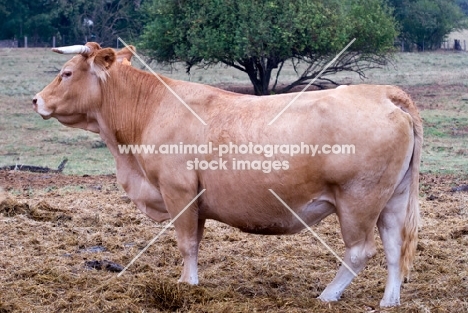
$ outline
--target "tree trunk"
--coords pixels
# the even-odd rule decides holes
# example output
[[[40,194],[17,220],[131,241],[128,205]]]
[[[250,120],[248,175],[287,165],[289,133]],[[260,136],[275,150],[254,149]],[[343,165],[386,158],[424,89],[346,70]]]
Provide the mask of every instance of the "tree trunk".
[[[266,58],[250,58],[247,60],[243,60],[242,64],[243,64],[251,82],[254,88],[255,95],[270,95],[269,86],[272,70],[277,67],[278,63]]]

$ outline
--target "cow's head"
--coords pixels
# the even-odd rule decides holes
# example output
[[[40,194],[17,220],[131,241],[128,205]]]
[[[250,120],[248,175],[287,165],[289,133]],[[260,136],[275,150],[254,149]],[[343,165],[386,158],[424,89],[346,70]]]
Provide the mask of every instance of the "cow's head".
[[[77,54],[63,66],[56,78],[33,98],[33,109],[45,119],[54,117],[67,126],[78,127],[96,131],[91,125],[93,122],[91,117],[92,113],[99,109],[101,102],[101,87],[108,77],[110,68],[117,62],[121,62],[126,59],[131,60],[132,53],[129,49],[125,48],[116,53],[112,48],[102,48],[96,43],[87,43],[86,45],[57,48],[51,49],[58,53]]]

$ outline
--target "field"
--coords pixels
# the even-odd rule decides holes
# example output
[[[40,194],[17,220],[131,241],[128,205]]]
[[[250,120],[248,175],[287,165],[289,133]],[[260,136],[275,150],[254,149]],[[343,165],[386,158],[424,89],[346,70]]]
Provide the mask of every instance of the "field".
[[[402,305],[398,308],[381,310],[378,306],[385,284],[385,257],[379,240],[378,253],[346,290],[340,302],[325,304],[315,299],[334,276],[340,263],[306,230],[294,236],[261,236],[246,234],[214,221],[209,222],[201,245],[199,265],[200,285],[194,287],[176,283],[182,269],[181,258],[176,245],[174,229],[170,228],[121,278],[103,267],[110,262],[125,266],[166,224],[153,223],[139,212],[116,183],[114,161],[98,136],[81,130],[66,128],[54,120],[43,121],[31,108],[31,97],[50,82],[68,57],[55,54],[43,49],[13,50],[2,49],[0,57],[0,165],[26,164],[54,168],[65,158],[69,160],[63,174],[38,174],[16,171],[0,171],[0,229],[0,312],[347,312],[468,312],[468,225],[468,192],[455,189],[468,184],[468,54],[445,52],[397,54],[393,66],[369,72],[364,82],[350,74],[341,74],[334,78],[343,83],[397,84],[410,94],[420,109],[424,122],[425,136],[420,193],[421,213],[423,220],[414,268],[409,280],[402,287]],[[156,70],[166,76],[210,84],[233,90],[247,89],[248,82],[241,72],[221,67],[193,71],[189,78],[181,68],[157,66]],[[336,217],[331,216],[313,228],[339,255],[344,251]],[[292,78],[294,71],[286,69],[284,81]]]

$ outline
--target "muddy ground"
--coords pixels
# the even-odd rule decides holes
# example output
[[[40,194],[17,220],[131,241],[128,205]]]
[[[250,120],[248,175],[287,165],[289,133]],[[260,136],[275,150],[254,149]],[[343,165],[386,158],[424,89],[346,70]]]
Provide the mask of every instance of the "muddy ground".
[[[0,312],[285,312],[379,312],[378,303],[383,294],[386,273],[384,254],[379,240],[378,252],[365,269],[346,290],[340,302],[327,304],[315,299],[334,276],[340,264],[307,230],[292,236],[264,236],[245,234],[228,226],[212,221],[207,224],[205,237],[201,244],[199,265],[200,285],[196,287],[176,284],[182,268],[182,260],[176,245],[174,229],[172,227],[119,278],[108,264],[125,265],[166,225],[154,223],[138,211],[118,185],[114,176],[73,176],[5,171],[0,173],[0,184],[5,190],[0,200]],[[423,220],[414,268],[410,278],[402,288],[402,306],[384,312],[468,312],[468,224],[468,191],[451,191],[456,187],[468,184],[466,177],[425,174],[421,176],[421,208]],[[330,216],[313,229],[339,254],[344,252],[336,217]]]

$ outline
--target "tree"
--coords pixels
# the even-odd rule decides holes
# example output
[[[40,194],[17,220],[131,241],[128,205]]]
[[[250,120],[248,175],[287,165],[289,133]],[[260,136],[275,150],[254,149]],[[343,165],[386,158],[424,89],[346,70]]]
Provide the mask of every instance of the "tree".
[[[408,44],[415,45],[419,51],[439,49],[446,36],[455,29],[463,27],[466,17],[458,5],[455,0],[392,0],[391,3],[394,7],[395,18],[399,21],[401,28],[400,39]]]
[[[461,8],[462,12],[466,15],[468,15],[468,0],[456,0],[457,5]]]
[[[117,37],[123,37],[128,40],[136,38],[142,29],[142,12],[140,12],[141,0],[94,0],[93,2],[85,1],[83,8],[79,15],[81,26],[79,30],[80,35],[106,46],[113,45],[116,41]]]
[[[29,36],[31,39],[39,30],[49,33],[51,30],[51,23],[44,16],[43,12],[48,9],[47,7],[43,8],[41,4],[33,3],[28,3],[25,1],[1,1],[4,3],[0,5],[0,39],[9,39],[21,37],[25,35]]]
[[[24,0],[12,1],[0,0],[0,39],[20,38],[24,36],[28,36],[32,45],[40,43],[45,40],[49,43],[52,36],[56,36],[59,44],[83,43],[85,39],[97,41],[103,45],[114,45],[117,37],[121,36],[128,39],[137,37],[142,29],[142,23],[141,0],[50,0],[32,1]],[[66,37],[66,43],[62,39]]]
[[[155,0],[147,6],[149,21],[146,25],[141,40],[141,47],[148,50],[148,53],[158,61],[169,62],[182,61],[186,63],[188,72],[194,65],[207,66],[220,63],[233,67],[247,73],[257,95],[286,92],[295,86],[305,84],[317,75],[323,67],[353,38],[357,38],[356,42],[346,51],[336,63],[326,70],[322,77],[340,71],[353,71],[363,75],[367,69],[384,65],[387,61],[387,53],[392,50],[396,32],[394,19],[382,0],[311,0],[282,1],[278,0],[245,0],[241,1],[227,0]],[[299,75],[296,80],[285,87],[278,90],[278,78],[285,62],[291,62]],[[274,84],[270,83],[273,69],[278,69]]]

